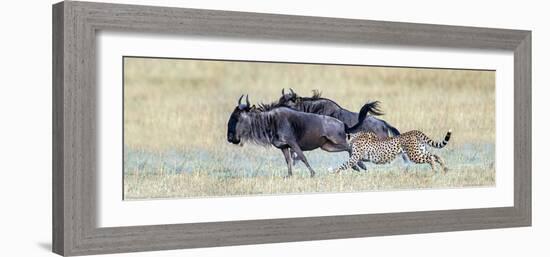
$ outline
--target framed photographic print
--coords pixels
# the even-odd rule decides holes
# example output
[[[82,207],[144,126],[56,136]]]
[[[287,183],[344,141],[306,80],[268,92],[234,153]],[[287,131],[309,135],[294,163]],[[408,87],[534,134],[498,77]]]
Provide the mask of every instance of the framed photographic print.
[[[62,255],[80,255],[390,235],[527,226],[531,226],[531,31],[219,11],[67,1],[53,5],[53,251]]]

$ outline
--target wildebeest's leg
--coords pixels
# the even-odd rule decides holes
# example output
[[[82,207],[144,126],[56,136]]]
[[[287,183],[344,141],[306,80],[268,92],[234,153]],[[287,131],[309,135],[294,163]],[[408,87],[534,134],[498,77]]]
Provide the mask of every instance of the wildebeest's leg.
[[[293,161],[292,164],[294,167],[298,162],[300,160],[297,154],[291,149],[290,150],[289,149],[290,153],[291,156]]]
[[[357,163],[357,167],[358,165],[361,169],[366,170],[367,170],[367,168],[363,162],[364,161],[360,160]],[[357,171],[361,171],[355,166],[351,168],[355,170]]]
[[[410,165],[411,163],[411,162],[406,153],[402,152],[401,155],[401,156],[403,160],[405,165]]]
[[[310,176],[313,177],[315,176],[315,171],[312,169],[305,156],[301,149],[296,142],[292,142],[291,144],[289,141],[289,144],[292,150],[297,154],[301,161],[303,161],[306,166],[309,170],[310,172]]]
[[[405,167],[405,172],[408,172],[411,166],[412,163],[414,163],[410,161],[406,152],[407,151],[403,151],[401,154],[404,159],[406,158],[407,161],[404,163]]]
[[[293,176],[292,175],[292,168],[293,164],[292,163],[291,152],[290,148],[285,148],[281,149],[284,155],[287,165],[288,169],[288,173],[287,177]]]

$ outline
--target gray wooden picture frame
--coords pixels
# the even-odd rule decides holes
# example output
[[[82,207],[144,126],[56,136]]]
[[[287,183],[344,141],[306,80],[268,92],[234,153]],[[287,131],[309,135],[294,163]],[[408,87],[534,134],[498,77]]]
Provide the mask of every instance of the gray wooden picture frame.
[[[253,244],[436,232],[530,226],[531,222],[531,31],[434,25],[375,21],[205,10],[66,1],[53,5],[53,252],[63,255],[78,255]],[[330,42],[354,44],[373,44],[514,51],[514,104],[514,131],[514,207],[509,207],[378,214],[351,215],[203,223],[101,228],[96,225],[97,150],[96,139],[97,96],[96,91],[96,33],[101,30],[130,32],[166,33],[184,35],[312,42]]]

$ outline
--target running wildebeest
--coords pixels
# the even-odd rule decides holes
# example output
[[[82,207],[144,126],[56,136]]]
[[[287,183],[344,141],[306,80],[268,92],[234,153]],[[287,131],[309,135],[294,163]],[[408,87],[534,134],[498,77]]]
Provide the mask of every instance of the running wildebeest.
[[[240,144],[243,139],[260,145],[272,145],[282,151],[288,166],[288,176],[292,176],[292,161],[290,149],[296,153],[298,157],[306,166],[309,170],[312,178],[315,174],[303,152],[313,150],[319,148],[329,152],[335,152],[346,151],[351,154],[351,150],[346,141],[346,127],[344,123],[332,117],[297,111],[287,107],[274,104],[270,105],[263,105],[262,108],[251,107],[247,95],[245,104],[241,103],[243,96],[239,98],[238,104],[230,116],[228,124],[227,140],[231,143],[236,144]],[[365,118],[368,112],[375,110],[377,106],[378,102],[366,103],[361,110],[361,119]]]
[[[281,105],[287,106],[292,109],[304,112],[330,116],[335,118],[343,122],[350,127],[350,133],[354,133],[360,131],[371,131],[381,138],[386,138],[392,135],[395,136],[400,135],[399,131],[385,121],[369,115],[364,121],[359,121],[359,115],[358,113],[347,110],[332,100],[321,97],[320,91],[314,90],[312,97],[302,97],[297,95],[291,87],[290,92],[285,94],[284,87],[282,90],[282,95],[278,102]],[[402,157],[405,163],[409,163],[407,156],[403,154]],[[366,170],[365,165],[359,161],[358,166]],[[372,114],[377,115],[382,115],[382,113],[377,111],[371,111]]]
[[[321,97],[320,91],[314,90],[312,97],[302,97],[297,95],[291,87],[290,93],[285,94],[284,88],[282,91],[282,95],[277,103],[287,106],[292,109],[304,112],[319,114],[333,117],[345,123],[347,126],[352,127],[358,123],[358,113],[347,110],[332,100]],[[366,130],[376,133],[379,138],[386,138],[391,135],[395,136],[401,134],[398,130],[385,121],[369,115],[363,122],[360,122],[361,125],[356,127],[351,133]],[[379,112],[373,111],[372,114],[377,115],[383,115]]]

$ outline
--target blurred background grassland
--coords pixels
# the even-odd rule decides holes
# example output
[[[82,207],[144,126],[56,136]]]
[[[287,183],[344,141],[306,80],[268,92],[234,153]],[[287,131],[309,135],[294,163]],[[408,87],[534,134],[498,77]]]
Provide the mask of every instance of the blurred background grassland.
[[[454,178],[448,181],[419,183],[413,180],[394,179],[395,184],[387,178],[381,179],[379,174],[400,172],[400,165],[368,166],[381,172],[376,176],[369,172],[343,183],[359,183],[347,191],[393,188],[407,188],[479,186],[494,184],[495,101],[495,71],[482,71],[328,65],[316,65],[246,62],[208,61],[142,58],[124,58],[124,102],[125,194],[129,198],[182,197],[245,194],[342,191],[341,187],[313,186],[315,180],[300,185],[275,188],[272,180],[287,172],[283,156],[278,149],[247,145],[240,147],[229,144],[226,139],[227,121],[241,94],[248,94],[252,103],[269,103],[281,97],[281,89],[293,88],[299,95],[310,96],[313,89],[321,90],[324,97],[332,99],[348,110],[357,111],[367,100],[379,100],[385,114],[382,118],[403,132],[415,129],[420,130],[436,140],[441,140],[448,129],[453,129],[452,143],[440,152],[448,160],[449,166],[473,172],[470,177],[477,178],[466,181]],[[306,154],[321,177],[328,166],[333,167],[345,161],[348,154],[332,154],[317,150]],[[258,179],[246,188],[244,177]],[[199,189],[189,190],[201,182],[206,183]],[[151,191],[159,183],[165,187]],[[189,182],[189,176],[195,176],[194,182]],[[294,173],[299,175],[303,165]],[[429,169],[420,168],[425,174]],[[377,185],[377,179],[384,182]],[[269,188],[261,189],[269,183]]]

